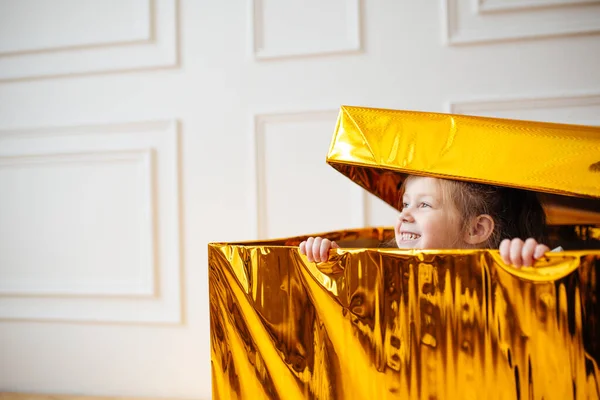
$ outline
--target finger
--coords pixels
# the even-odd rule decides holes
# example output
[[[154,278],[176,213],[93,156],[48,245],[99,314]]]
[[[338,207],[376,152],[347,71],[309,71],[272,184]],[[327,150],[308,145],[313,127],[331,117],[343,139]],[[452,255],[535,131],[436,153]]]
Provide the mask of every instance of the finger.
[[[537,244],[538,244],[536,240],[532,238],[528,238],[525,242],[521,252],[522,262],[523,260],[523,266],[532,266],[534,260],[533,259],[534,250],[536,249]]]
[[[510,239],[504,239],[501,243],[499,249],[500,255],[505,264],[510,264],[510,243],[511,243]]]
[[[510,263],[515,266],[517,267],[521,267],[522,265],[521,253],[523,245],[523,241],[518,238],[516,238],[511,241],[510,250]]]
[[[314,240],[314,238],[313,237],[309,237],[306,242],[305,249],[308,262],[313,262],[312,252],[312,248]]]
[[[302,241],[299,246],[299,250],[302,255],[306,255],[306,241]]]
[[[550,251],[550,248],[547,246],[542,244],[538,244],[536,247],[533,255],[536,260],[544,256],[545,253]]]
[[[320,248],[322,240],[322,238],[318,237],[314,239],[312,250],[314,262],[321,262],[320,253]]]
[[[321,261],[324,262],[328,260],[329,256],[329,251],[331,247],[331,241],[327,239],[323,239],[321,243],[320,249],[320,253]]]
[[[331,242],[332,248],[340,248],[340,246],[334,241]]]

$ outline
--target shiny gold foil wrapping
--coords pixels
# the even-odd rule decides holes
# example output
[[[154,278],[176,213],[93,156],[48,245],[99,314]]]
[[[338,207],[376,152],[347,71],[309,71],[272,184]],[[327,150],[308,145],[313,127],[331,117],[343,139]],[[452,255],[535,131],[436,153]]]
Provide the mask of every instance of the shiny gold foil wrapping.
[[[328,163],[356,183],[394,207],[398,206],[397,190],[406,174],[423,175],[521,188],[541,193],[550,224],[600,224],[600,127],[512,120],[461,115],[342,106],[327,157]]]
[[[599,399],[600,322],[600,128],[405,111],[342,107],[326,162],[364,188],[396,208],[399,186],[408,173],[522,188],[540,193],[549,221],[549,244],[573,250],[549,254],[532,267],[517,269],[502,263],[497,250],[398,250],[384,246],[395,234],[388,228],[337,231],[320,234],[341,244],[327,263],[309,263],[297,250],[304,237],[252,242],[208,244],[213,399]]]
[[[263,242],[209,245],[209,276],[213,399],[599,399],[600,395],[598,363],[600,359],[600,307],[599,303],[600,251],[574,251],[550,254],[533,268],[516,269],[502,263],[496,250],[419,251],[377,248],[336,250],[328,263],[309,263],[298,251],[297,245],[303,238]],[[394,236],[391,230],[366,229],[355,231],[332,232],[325,237],[376,244]]]

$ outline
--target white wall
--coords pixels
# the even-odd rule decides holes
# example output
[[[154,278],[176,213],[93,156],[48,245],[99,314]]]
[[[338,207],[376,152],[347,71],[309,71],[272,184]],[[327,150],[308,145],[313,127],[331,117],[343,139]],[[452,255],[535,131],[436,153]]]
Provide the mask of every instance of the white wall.
[[[462,113],[600,125],[600,0],[453,0],[423,1],[401,0],[230,0],[226,1],[164,0],[0,0],[0,391],[151,397],[210,398],[210,372],[207,277],[207,242],[286,236],[368,225],[390,225],[396,215],[386,206],[364,193],[324,163],[340,104]]]

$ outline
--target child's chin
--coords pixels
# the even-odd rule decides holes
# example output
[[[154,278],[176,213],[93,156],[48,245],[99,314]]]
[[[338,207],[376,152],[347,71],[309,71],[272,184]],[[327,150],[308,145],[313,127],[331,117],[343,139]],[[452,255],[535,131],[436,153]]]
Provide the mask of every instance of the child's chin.
[[[397,245],[399,249],[415,249],[420,248],[419,244],[420,242],[420,240],[418,238],[417,240],[409,241],[396,241]]]

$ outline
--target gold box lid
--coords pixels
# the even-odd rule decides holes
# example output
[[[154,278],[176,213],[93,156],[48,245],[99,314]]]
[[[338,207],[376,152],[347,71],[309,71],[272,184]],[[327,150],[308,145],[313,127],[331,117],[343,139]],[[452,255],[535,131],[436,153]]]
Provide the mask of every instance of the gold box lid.
[[[600,127],[425,112],[342,106],[327,157],[327,163],[358,184],[393,207],[397,209],[397,191],[406,175],[420,175],[520,188],[538,193],[546,211],[549,225],[600,224]]]

